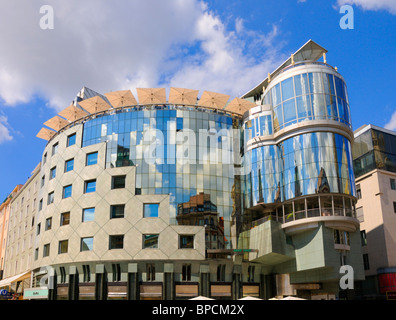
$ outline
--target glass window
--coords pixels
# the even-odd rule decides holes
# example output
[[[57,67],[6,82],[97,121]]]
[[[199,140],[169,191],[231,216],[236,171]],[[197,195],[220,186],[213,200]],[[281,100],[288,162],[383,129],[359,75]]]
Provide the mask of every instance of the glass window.
[[[273,105],[274,107],[280,104],[281,103],[281,99],[280,84],[278,84],[273,88],[271,90]]]
[[[395,179],[390,179],[390,184],[391,190],[396,190],[396,186]]]
[[[93,249],[93,237],[84,237],[86,238],[81,238],[81,244],[80,251],[92,251]]]
[[[74,159],[71,159],[65,162],[65,172],[68,172],[73,170],[74,168]]]
[[[308,119],[312,119],[312,116],[310,102],[310,97],[307,95],[299,97],[296,98],[297,108],[297,113],[299,121],[307,120]]]
[[[76,134],[71,134],[73,135],[68,136],[67,141],[67,147],[74,145],[76,142]]]
[[[60,254],[65,253],[69,252],[68,251],[68,240],[61,240],[63,241],[59,241],[58,253]]]
[[[295,91],[296,96],[304,95],[308,95],[309,93],[309,87],[307,74],[302,74],[294,77]]]
[[[88,166],[92,165],[97,164],[98,158],[98,152],[94,152],[94,153],[87,154],[86,165]]]
[[[191,264],[183,264],[182,267],[182,281],[191,281]]]
[[[56,167],[53,167],[50,171],[50,175],[49,180],[50,180],[56,177]]]
[[[55,143],[52,147],[52,156],[56,154],[58,151],[58,143]]]
[[[49,256],[50,252],[50,244],[45,244],[43,247],[43,257],[45,257]]]
[[[158,234],[146,234],[148,235],[143,235],[143,249],[148,248],[158,248],[158,244],[159,236]]]
[[[91,181],[86,181],[85,184],[85,188],[84,193],[91,193],[96,191],[96,180],[89,180]]]
[[[110,208],[110,219],[119,218],[124,218],[125,205],[111,205]]]
[[[279,107],[274,108],[274,127],[275,131],[276,131],[283,127],[283,114],[282,105],[277,106]]]
[[[68,185],[70,186],[65,186],[63,189],[63,199],[64,199],[68,198],[72,196],[72,185]]]
[[[112,189],[114,189],[125,188],[126,180],[126,176],[124,175],[120,176],[116,176],[112,177]]]
[[[48,231],[46,230],[51,230],[52,226],[52,217],[50,217],[46,219],[45,226],[45,230]]]
[[[317,72],[313,72],[315,73],[309,73],[308,75],[309,79],[310,93],[323,93],[324,91],[322,81],[321,73]]]
[[[396,213],[396,202],[393,202],[394,213]]]
[[[296,111],[295,102],[294,98],[283,103],[283,107],[284,117],[285,124],[294,120],[296,120]]]
[[[86,208],[82,210],[84,211],[83,212],[82,221],[83,222],[93,221],[94,220],[95,208]]]
[[[184,248],[190,249],[194,248],[194,235],[180,235],[179,238],[179,248],[182,249],[186,249]]]
[[[322,94],[311,94],[311,103],[312,101],[314,119],[325,119],[326,117],[326,109],[324,95]]]
[[[52,192],[48,194],[48,199],[47,203],[48,205],[53,203],[54,201],[54,192]]]
[[[146,265],[146,281],[155,281],[155,264],[151,263],[147,264]]]
[[[149,203],[151,204],[146,203],[145,205],[144,203],[144,217],[158,217],[159,208],[159,204],[155,204]]]
[[[109,236],[109,250],[114,249],[123,249],[124,235],[113,235]]]
[[[61,214],[60,226],[68,225],[70,222],[70,212],[66,212]]]
[[[292,77],[282,81],[281,85],[282,89],[282,101],[284,101],[294,97],[294,92],[293,79]]]

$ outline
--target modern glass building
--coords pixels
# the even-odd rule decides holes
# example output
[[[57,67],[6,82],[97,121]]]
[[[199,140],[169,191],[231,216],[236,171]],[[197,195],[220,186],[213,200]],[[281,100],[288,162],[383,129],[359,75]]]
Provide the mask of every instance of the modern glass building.
[[[235,299],[252,296],[268,299],[275,296],[296,295],[308,298],[333,299],[344,296],[339,287],[340,267],[345,264],[353,266],[355,281],[364,277],[360,243],[359,223],[355,210],[356,197],[351,152],[353,136],[346,85],[341,75],[325,61],[326,50],[310,40],[261,83],[243,96],[230,101],[228,95],[206,91],[198,98],[199,91],[177,88],[136,89],[138,101],[130,90],[101,94],[84,87],[71,105],[46,123],[38,136],[48,141],[42,159],[33,267],[33,287],[37,287],[49,278],[49,299],[187,299],[200,295],[221,299]]]

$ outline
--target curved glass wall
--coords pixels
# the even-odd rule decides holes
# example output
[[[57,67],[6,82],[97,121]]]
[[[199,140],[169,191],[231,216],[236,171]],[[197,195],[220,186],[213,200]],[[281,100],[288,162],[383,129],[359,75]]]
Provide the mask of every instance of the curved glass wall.
[[[299,135],[288,139],[276,145],[263,146],[247,151],[243,159],[245,167],[249,167],[243,183],[243,189],[245,208],[252,207],[260,203],[270,203],[287,201],[296,197],[322,193],[340,193],[355,196],[353,168],[351,154],[351,146],[348,139],[338,134],[327,132],[316,132]]]
[[[257,136],[261,136],[272,135],[273,133],[272,122],[272,118],[271,114],[264,114],[260,113],[259,115],[252,118],[244,122],[242,128],[244,141],[246,142]]]
[[[114,114],[99,116],[86,122],[83,131],[83,147],[102,142],[107,142],[106,168],[136,165],[136,194],[170,194],[170,224],[178,224],[211,225],[210,221],[215,220],[214,225],[220,232],[218,247],[211,245],[211,248],[229,247],[230,229],[236,192],[240,190],[239,183],[234,177],[234,164],[228,157],[232,153],[234,136],[239,142],[239,119],[218,111],[196,108],[168,106],[156,106],[152,107],[135,107]],[[233,136],[233,128],[238,129],[238,134]],[[186,214],[195,213],[191,220]],[[196,215],[201,212],[201,219]]]
[[[323,72],[310,72],[296,75],[282,81],[274,86],[264,95],[264,104],[270,104],[273,106],[274,118],[274,131],[276,132],[290,125],[307,120],[333,120],[341,122],[351,127],[351,123],[349,105],[346,86],[344,81],[340,78],[332,74]]]

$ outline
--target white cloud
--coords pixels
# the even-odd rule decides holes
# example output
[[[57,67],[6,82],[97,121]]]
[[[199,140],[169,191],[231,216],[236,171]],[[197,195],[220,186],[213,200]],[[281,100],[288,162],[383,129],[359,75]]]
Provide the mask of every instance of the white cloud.
[[[396,110],[392,115],[388,123],[386,124],[385,124],[384,128],[387,129],[396,131]]]
[[[392,14],[396,14],[396,1],[392,0],[338,0],[337,2],[340,6],[345,4],[356,5],[361,7],[365,10],[386,10],[390,12]]]
[[[38,96],[48,101],[49,105],[59,110],[66,107],[82,87],[86,86],[103,93],[113,90],[141,87],[150,87],[170,85],[228,93],[234,95],[248,90],[262,80],[271,69],[278,66],[283,58],[272,44],[278,33],[276,27],[267,35],[245,30],[242,19],[236,19],[235,24],[236,31],[228,30],[219,17],[209,11],[206,4],[197,0],[157,0],[135,1],[126,0],[108,1],[104,0],[66,1],[48,0],[44,2],[54,8],[54,30],[41,30],[40,25],[42,0],[19,0],[3,2],[0,17],[0,36],[4,45],[0,57],[0,97],[8,106],[26,102]]]
[[[13,140],[13,138],[10,133],[9,129],[9,125],[5,116],[0,116],[0,143]]]

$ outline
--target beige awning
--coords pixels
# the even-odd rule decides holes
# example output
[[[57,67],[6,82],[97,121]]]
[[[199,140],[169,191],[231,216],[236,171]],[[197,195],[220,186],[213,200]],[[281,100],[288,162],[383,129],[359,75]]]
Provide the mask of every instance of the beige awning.
[[[227,102],[230,97],[229,95],[222,94],[208,91],[204,91],[198,103],[199,105],[213,108],[220,109],[224,108]]]
[[[182,88],[175,88],[171,87],[170,90],[168,102],[174,104],[182,104],[195,105],[197,101],[197,97],[199,92],[199,90],[186,89]]]
[[[166,93],[165,88],[136,88],[137,92],[139,101],[139,104],[166,104]]]
[[[51,139],[56,133],[55,131],[50,130],[46,128],[42,128],[36,136],[37,137],[47,141]]]
[[[11,277],[4,279],[0,281],[0,288],[2,287],[9,286],[11,283],[24,280],[30,277],[31,272],[29,271],[27,271]]]
[[[242,115],[247,111],[252,108],[256,106],[256,104],[252,102],[237,97],[231,101],[225,108],[225,110],[229,110],[228,111],[237,113]]]
[[[79,102],[79,105],[91,114],[104,111],[111,109],[111,106],[99,96],[97,96],[90,98]]]
[[[138,105],[137,101],[134,96],[130,90],[120,90],[122,91],[117,91],[105,93],[106,98],[107,98],[114,108],[118,108],[127,106]]]
[[[71,105],[63,110],[64,111],[59,112],[59,115],[63,117],[72,122],[73,122],[84,117],[88,115],[88,113],[77,107],[72,104],[73,105]]]
[[[69,124],[70,123],[66,120],[58,116],[56,116],[52,118],[44,123],[44,125],[57,131],[58,131],[62,128]]]

